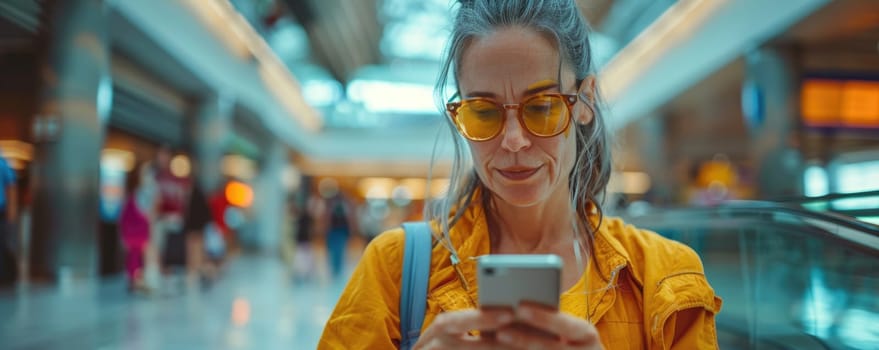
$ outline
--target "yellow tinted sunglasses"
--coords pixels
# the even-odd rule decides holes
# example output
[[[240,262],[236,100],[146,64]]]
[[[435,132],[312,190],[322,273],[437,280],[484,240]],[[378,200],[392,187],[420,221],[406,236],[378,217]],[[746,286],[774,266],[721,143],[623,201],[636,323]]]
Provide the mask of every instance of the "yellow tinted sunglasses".
[[[453,122],[464,137],[473,141],[489,141],[501,133],[505,124],[505,114],[507,110],[518,109],[517,117],[520,124],[533,135],[540,137],[552,137],[564,132],[570,124],[572,112],[572,107],[577,101],[577,95],[554,93],[546,93],[532,96],[517,104],[502,104],[492,99],[480,97],[464,99],[458,102],[451,102],[446,105],[446,109]]]

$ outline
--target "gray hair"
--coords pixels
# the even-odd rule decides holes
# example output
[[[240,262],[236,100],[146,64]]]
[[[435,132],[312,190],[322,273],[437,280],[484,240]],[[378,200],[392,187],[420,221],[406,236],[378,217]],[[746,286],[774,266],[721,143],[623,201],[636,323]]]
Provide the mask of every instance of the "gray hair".
[[[573,68],[578,86],[586,78],[594,73],[589,38],[590,30],[574,0],[460,0],[447,49],[434,92],[440,108],[446,114],[444,104],[449,95],[447,90],[450,74],[457,87],[457,69],[464,51],[471,38],[485,36],[505,27],[520,27],[532,29],[555,38],[564,65]],[[580,95],[580,102],[586,103],[594,115],[592,122],[584,125],[572,122],[575,129],[577,144],[575,164],[570,174],[571,207],[576,211],[575,216],[579,222],[574,224],[575,232],[579,232],[581,226],[586,228],[585,243],[591,246],[592,237],[600,224],[603,214],[601,206],[611,170],[611,160],[608,134],[601,112],[601,99],[597,92],[592,100]],[[466,210],[476,190],[485,189],[472,166],[467,144],[449,118],[445,118],[454,143],[454,157],[451,172],[448,193],[425,207],[425,218],[439,223],[442,231],[441,241],[457,259],[457,254],[449,239],[449,230]],[[598,210],[599,222],[593,226],[589,219],[591,203]],[[490,205],[489,196],[483,195],[483,205]],[[452,211],[456,212],[453,218],[449,217]]]

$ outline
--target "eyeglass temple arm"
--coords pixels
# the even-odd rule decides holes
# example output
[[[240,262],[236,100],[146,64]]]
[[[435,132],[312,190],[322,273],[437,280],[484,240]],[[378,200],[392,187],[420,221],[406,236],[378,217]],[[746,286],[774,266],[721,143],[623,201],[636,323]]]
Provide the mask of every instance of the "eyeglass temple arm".
[[[460,96],[460,92],[457,92],[457,91],[446,101],[447,105],[449,103],[451,103]]]
[[[456,91],[447,101],[445,105],[445,110],[451,114],[448,114],[449,117],[453,117],[454,114],[456,114],[456,103],[452,102],[460,96],[460,92]]]

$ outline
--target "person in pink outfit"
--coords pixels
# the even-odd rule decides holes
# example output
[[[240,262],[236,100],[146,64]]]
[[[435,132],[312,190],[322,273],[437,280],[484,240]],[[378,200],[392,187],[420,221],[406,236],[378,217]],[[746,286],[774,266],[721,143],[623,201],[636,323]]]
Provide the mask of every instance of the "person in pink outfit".
[[[151,223],[154,215],[156,202],[156,189],[152,167],[148,164],[143,164],[128,175],[128,179],[126,184],[127,194],[119,219],[119,226],[122,243],[125,249],[125,265],[128,282],[129,290],[147,291],[149,289],[144,277],[145,264],[150,250]]]

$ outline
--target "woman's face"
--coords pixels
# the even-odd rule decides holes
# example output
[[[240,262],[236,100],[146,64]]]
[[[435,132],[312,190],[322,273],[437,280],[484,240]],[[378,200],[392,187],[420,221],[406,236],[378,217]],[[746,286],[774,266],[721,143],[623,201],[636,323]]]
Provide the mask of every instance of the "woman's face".
[[[559,71],[559,53],[554,42],[544,35],[529,29],[513,27],[501,29],[489,35],[472,39],[462,54],[458,69],[458,82],[462,98],[489,97],[503,104],[515,104],[534,94],[551,92],[569,94],[585,93],[591,97],[592,79],[587,80],[582,90],[578,92],[573,71],[565,65]],[[520,207],[532,206],[546,201],[553,193],[567,196],[569,174],[575,162],[576,148],[574,126],[554,137],[542,137],[534,136],[521,126],[517,118],[518,109],[508,109],[505,115],[503,131],[495,138],[482,142],[469,141],[477,173],[481,180],[494,195],[508,204]],[[592,113],[578,100],[573,109],[572,121],[579,123],[591,123]]]

